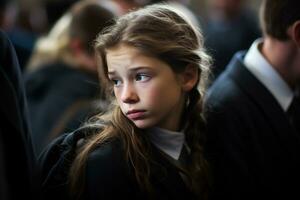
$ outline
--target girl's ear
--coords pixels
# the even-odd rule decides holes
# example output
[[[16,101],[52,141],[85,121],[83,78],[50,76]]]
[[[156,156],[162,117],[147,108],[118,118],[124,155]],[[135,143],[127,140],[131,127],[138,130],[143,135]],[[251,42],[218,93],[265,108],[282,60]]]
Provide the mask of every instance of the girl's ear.
[[[199,70],[198,66],[197,66],[193,64],[188,64],[183,72],[181,73],[180,74],[182,82],[182,87],[183,91],[188,92],[194,88],[194,87],[197,83],[199,78]]]

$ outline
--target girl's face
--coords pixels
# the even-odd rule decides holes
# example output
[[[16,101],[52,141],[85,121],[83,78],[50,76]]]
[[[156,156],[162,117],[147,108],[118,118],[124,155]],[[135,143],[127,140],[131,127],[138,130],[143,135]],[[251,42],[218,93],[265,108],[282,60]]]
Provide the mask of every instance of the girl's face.
[[[138,49],[127,45],[121,45],[107,50],[108,77],[114,83],[114,93],[118,103],[124,115],[138,127],[143,129],[155,126],[170,130],[178,130],[181,116],[184,106],[185,98],[185,94],[187,91],[184,75],[174,73],[169,65],[156,58],[143,55]]]

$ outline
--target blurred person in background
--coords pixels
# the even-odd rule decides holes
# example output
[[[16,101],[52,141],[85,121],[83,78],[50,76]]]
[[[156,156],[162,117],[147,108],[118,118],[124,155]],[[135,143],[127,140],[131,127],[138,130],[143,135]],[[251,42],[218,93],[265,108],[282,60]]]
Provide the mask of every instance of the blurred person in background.
[[[97,71],[93,48],[93,42],[99,32],[111,23],[114,16],[113,12],[105,8],[96,2],[88,1],[81,1],[71,7],[72,8],[58,23],[49,34],[48,38],[38,42],[37,46],[45,46],[49,49],[37,48],[29,64],[27,73],[25,75],[25,81],[29,106],[30,116],[32,121],[33,139],[37,152],[40,153],[45,146],[53,139],[62,133],[71,131],[77,128],[85,118],[93,104],[93,100],[100,98],[100,91]]]
[[[240,50],[244,50],[249,48],[253,40],[260,36],[260,30],[258,25],[258,21],[256,15],[249,10],[245,5],[246,0],[210,0],[208,6],[207,17],[203,21],[203,25],[205,41],[205,44],[209,52],[213,56],[214,64],[212,70],[212,75],[211,79],[213,80],[218,77],[220,73],[224,70],[234,53]]]

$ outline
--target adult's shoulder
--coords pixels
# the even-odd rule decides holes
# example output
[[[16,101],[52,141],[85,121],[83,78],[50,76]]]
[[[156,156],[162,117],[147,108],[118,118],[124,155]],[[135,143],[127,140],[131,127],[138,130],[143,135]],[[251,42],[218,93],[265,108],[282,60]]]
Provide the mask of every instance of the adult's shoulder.
[[[228,137],[228,134],[236,134],[239,132],[245,132],[245,127],[251,126],[252,120],[256,117],[257,111],[256,105],[252,96],[249,96],[248,89],[256,89],[253,85],[253,79],[249,81],[249,77],[253,77],[244,65],[242,59],[246,52],[239,52],[234,57],[224,72],[220,75],[209,89],[205,98],[204,107],[204,112],[210,137],[216,134],[216,138],[220,138],[220,134],[224,135],[224,137]]]
[[[239,106],[243,101],[247,100],[245,92],[241,86],[239,82],[243,82],[242,77],[238,77],[241,73],[244,77],[246,73],[248,77],[248,72],[245,67],[242,60],[246,52],[237,52],[231,61],[226,68],[226,69],[213,83],[208,90],[205,99],[205,103],[206,107],[214,108],[217,109],[229,107],[233,106],[234,107]]]
[[[236,105],[236,103],[240,101],[243,96],[243,93],[235,81],[230,78],[227,73],[223,73],[213,84],[208,90],[205,99],[205,106],[210,108],[219,109],[230,106]]]

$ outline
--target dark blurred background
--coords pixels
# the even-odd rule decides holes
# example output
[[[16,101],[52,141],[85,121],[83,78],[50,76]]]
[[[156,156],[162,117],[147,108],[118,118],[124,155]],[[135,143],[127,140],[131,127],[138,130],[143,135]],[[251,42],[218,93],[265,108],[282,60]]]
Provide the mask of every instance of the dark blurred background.
[[[12,41],[16,49],[22,69],[25,68],[36,41],[41,36],[47,34],[53,25],[72,4],[79,0],[0,0],[0,23],[1,29],[8,33],[9,37]],[[218,9],[223,9],[222,6],[226,5],[230,8],[230,4],[235,5],[239,4],[234,1],[243,2],[244,5],[242,7],[252,11],[255,17],[257,13],[257,8],[260,0],[184,0],[177,0],[177,2],[181,3],[188,7],[198,18],[203,29],[206,29],[206,25],[214,14],[218,12]],[[150,2],[160,2],[156,0],[98,0],[99,2],[104,1],[109,1],[122,6],[134,6],[134,4],[146,4]],[[209,48],[214,48],[210,50],[214,55],[218,54],[216,45],[209,42]],[[215,60],[224,59],[217,55]],[[218,26],[215,30],[210,30],[209,34],[220,28]],[[227,61],[226,59],[219,65],[224,65]],[[209,38],[211,42],[215,38]],[[233,49],[232,51],[237,49]]]

